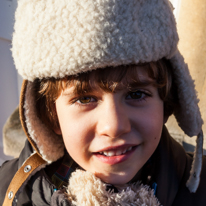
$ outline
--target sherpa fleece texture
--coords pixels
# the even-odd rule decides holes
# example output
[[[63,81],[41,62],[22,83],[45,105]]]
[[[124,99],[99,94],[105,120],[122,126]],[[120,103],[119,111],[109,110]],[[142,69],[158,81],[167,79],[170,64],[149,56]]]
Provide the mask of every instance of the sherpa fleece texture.
[[[187,135],[191,137],[197,135],[201,132],[201,128],[203,123],[198,105],[199,100],[197,98],[194,81],[192,80],[187,64],[185,64],[183,56],[181,55],[179,51],[177,51],[175,55],[169,61],[171,62],[173,69],[173,73],[174,77],[173,80],[174,82],[177,86],[178,97],[178,101],[179,105],[175,108],[174,114],[177,120],[178,124],[181,128]]]
[[[78,170],[75,172],[73,172],[69,181],[69,185],[67,190],[68,194],[68,198],[72,206],[94,206],[92,205],[99,206],[130,206],[128,205],[135,206],[161,206],[157,199],[154,195],[154,191],[148,188],[148,186],[144,186],[137,183],[136,184],[126,185],[123,187],[118,187],[119,192],[115,193],[112,191],[106,191],[106,184],[102,182],[99,178],[95,177],[95,175],[87,171]]]
[[[114,66],[156,61],[164,57],[171,58],[174,54],[177,48],[178,37],[176,29],[176,23],[172,13],[171,3],[167,0],[101,0],[97,1],[91,0],[27,0],[19,0],[15,18],[15,31],[13,35],[12,48],[15,65],[21,75],[26,79],[32,81],[36,78],[44,78],[53,77],[57,78],[75,74],[98,68],[103,68],[109,66]]]

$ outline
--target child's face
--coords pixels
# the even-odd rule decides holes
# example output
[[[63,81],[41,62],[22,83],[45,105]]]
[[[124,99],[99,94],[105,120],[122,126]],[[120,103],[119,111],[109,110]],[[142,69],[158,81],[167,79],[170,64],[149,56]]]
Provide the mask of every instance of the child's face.
[[[58,98],[56,102],[56,108],[60,126],[60,129],[55,129],[55,133],[62,134],[66,148],[71,157],[84,169],[93,173],[105,182],[112,184],[124,184],[130,181],[148,160],[156,149],[160,139],[164,120],[163,107],[163,101],[160,99],[157,88],[152,85],[153,80],[147,76],[147,72],[139,66],[138,70],[139,80],[147,84],[140,83],[135,85],[131,85],[130,90],[126,87],[119,88],[113,93],[106,92],[97,87],[91,92],[82,95],[75,95],[73,86],[68,87]]]

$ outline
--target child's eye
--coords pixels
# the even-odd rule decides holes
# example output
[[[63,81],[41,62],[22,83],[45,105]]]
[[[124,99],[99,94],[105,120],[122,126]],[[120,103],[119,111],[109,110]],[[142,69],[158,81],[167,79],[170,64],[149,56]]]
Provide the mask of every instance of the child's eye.
[[[75,102],[82,104],[87,104],[91,102],[94,102],[96,100],[92,97],[81,97]]]
[[[138,100],[145,99],[147,95],[148,96],[152,96],[148,93],[140,90],[132,92],[131,92],[127,95],[126,99],[134,99]]]

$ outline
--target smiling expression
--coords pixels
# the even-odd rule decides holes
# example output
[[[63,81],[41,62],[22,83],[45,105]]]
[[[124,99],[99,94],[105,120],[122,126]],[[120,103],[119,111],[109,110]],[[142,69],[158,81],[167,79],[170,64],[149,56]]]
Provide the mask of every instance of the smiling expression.
[[[58,134],[62,134],[66,149],[72,158],[84,169],[93,173],[103,181],[112,184],[124,184],[130,181],[148,160],[156,149],[160,139],[164,121],[163,106],[163,101],[160,99],[157,88],[153,85],[154,80],[150,78],[144,68],[138,67],[137,71],[140,83],[132,84],[128,87],[119,87],[113,92],[107,92],[103,90],[98,86],[83,95],[79,95],[74,92],[74,86],[71,85],[66,88],[56,100],[56,110],[60,126],[60,128],[54,130]]]

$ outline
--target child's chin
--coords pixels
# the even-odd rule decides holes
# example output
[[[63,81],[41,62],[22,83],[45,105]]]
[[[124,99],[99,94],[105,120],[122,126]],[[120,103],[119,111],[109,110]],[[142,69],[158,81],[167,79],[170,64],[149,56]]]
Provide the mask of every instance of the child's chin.
[[[132,175],[132,178],[131,175],[127,174],[129,175],[125,174],[106,174],[100,173],[102,174],[95,174],[96,177],[100,178],[103,182],[114,185],[124,185],[128,183],[135,175]]]

